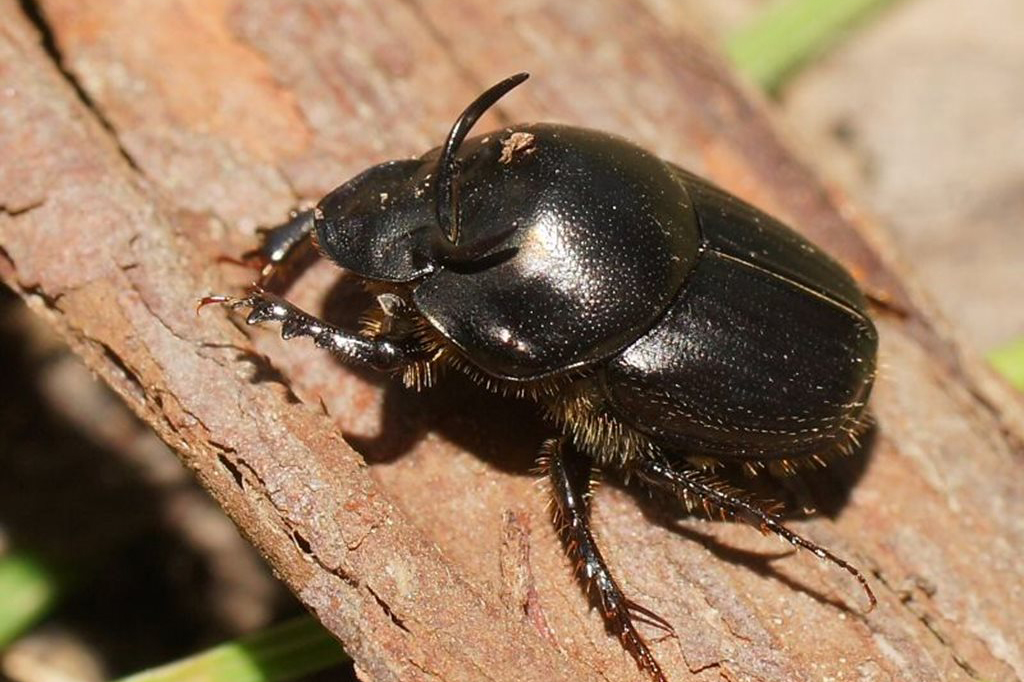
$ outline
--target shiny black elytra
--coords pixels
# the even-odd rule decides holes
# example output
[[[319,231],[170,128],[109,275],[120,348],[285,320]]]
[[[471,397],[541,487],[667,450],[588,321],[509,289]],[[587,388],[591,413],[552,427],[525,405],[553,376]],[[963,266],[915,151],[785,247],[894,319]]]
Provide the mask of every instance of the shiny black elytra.
[[[554,124],[518,125],[466,140],[478,116],[528,76],[520,73],[489,88],[460,115],[443,146],[419,158],[386,162],[363,172],[267,235],[261,250],[262,280],[247,299],[212,296],[203,300],[251,309],[246,322],[281,321],[283,337],[307,336],[345,360],[400,374],[408,386],[430,386],[441,367],[455,367],[492,389],[538,400],[561,432],[542,448],[561,531],[588,585],[595,591],[607,623],[641,667],[659,682],[666,679],[633,621],[672,631],[668,622],[624,596],[609,571],[588,528],[590,467],[614,468],[678,497],[687,505],[747,521],[847,570],[861,582],[873,607],[876,600],[861,573],[847,562],[785,528],[768,505],[722,483],[710,470],[717,465],[738,465],[752,473],[766,466],[784,471],[850,448],[865,425],[865,405],[874,379],[877,337],[861,292],[844,268],[781,223],[702,179],[618,137],[601,132]],[[345,331],[301,311],[261,287],[292,252],[311,237],[322,255],[364,280],[379,301],[360,332]]]

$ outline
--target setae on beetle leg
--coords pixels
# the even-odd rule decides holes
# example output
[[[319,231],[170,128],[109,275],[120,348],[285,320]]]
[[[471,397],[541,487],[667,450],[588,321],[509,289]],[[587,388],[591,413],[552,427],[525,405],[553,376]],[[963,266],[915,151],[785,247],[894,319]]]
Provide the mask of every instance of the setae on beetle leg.
[[[717,508],[758,528],[764,532],[772,532],[796,547],[807,549],[820,558],[840,567],[855,577],[863,588],[869,600],[868,612],[876,606],[877,600],[864,575],[855,567],[826,549],[789,530],[782,522],[781,518],[731,490],[702,472],[693,469],[677,470],[663,462],[655,460],[644,460],[636,464],[635,472],[642,481],[685,499],[691,496],[701,501],[709,508]]]
[[[661,617],[625,597],[610,572],[597,546],[589,525],[589,510],[592,461],[590,457],[576,451],[568,454],[564,451],[570,447],[564,438],[545,442],[541,462],[546,463],[557,511],[556,523],[571,556],[577,563],[577,571],[586,582],[587,588],[596,590],[607,627],[619,637],[624,647],[634,658],[639,668],[646,671],[658,682],[666,682],[664,675],[634,624],[634,619],[673,634],[673,628]]]
[[[249,308],[250,312],[246,319],[247,324],[252,325],[270,321],[280,322],[282,326],[281,335],[286,339],[302,336],[311,337],[317,346],[330,351],[351,363],[371,367],[378,370],[398,370],[416,359],[417,347],[410,339],[381,337],[369,338],[339,328],[323,321],[299,309],[279,296],[258,289],[245,298],[209,297],[201,303],[224,303],[234,309]]]

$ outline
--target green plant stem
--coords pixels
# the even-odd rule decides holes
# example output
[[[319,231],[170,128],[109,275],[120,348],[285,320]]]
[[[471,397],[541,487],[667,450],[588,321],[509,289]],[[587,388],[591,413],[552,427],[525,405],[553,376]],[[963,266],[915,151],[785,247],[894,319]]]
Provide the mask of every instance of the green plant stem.
[[[39,558],[24,552],[13,551],[0,558],[0,648],[3,648],[46,615],[56,602],[61,591],[63,580],[53,568]]]
[[[761,15],[727,36],[725,49],[735,66],[768,92],[775,92],[798,66],[838,42],[855,23],[862,20],[893,0],[775,0]]]
[[[1024,337],[993,351],[989,354],[988,358],[992,365],[1013,385],[1020,390],[1024,390]]]
[[[120,682],[281,682],[330,667],[349,659],[338,642],[312,617],[302,616],[174,662],[122,678]]]

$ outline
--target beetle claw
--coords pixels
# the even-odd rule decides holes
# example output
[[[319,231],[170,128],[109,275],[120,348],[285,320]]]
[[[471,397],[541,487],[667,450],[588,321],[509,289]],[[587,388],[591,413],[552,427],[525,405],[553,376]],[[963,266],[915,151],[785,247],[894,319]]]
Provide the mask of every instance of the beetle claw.
[[[661,616],[647,608],[628,598],[625,598],[624,603],[628,612],[632,615],[635,620],[654,628],[660,630],[670,637],[677,637],[675,630],[668,621]]]
[[[217,294],[203,297],[198,300],[195,311],[198,316],[202,309],[211,304],[224,304],[231,305],[236,299],[233,297],[225,295],[215,295]]]

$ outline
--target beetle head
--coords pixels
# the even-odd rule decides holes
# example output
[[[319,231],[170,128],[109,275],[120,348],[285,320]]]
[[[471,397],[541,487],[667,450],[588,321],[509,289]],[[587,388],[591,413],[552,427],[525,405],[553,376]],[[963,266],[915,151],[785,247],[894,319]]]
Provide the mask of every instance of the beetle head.
[[[478,259],[510,235],[512,228],[467,242],[461,242],[458,198],[460,165],[457,152],[477,119],[501,97],[529,77],[524,72],[504,80],[488,89],[466,108],[453,125],[443,147],[420,158],[387,162],[368,169],[334,190],[322,199],[315,211],[315,240],[322,253],[345,269],[365,278],[393,282],[408,282],[428,274],[443,265],[469,263]]]

